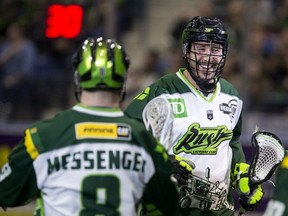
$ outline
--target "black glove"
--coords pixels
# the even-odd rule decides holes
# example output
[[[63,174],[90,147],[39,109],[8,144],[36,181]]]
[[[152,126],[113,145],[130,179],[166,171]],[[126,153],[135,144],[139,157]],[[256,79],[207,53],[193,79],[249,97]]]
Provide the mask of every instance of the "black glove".
[[[180,157],[176,155],[169,155],[169,159],[173,165],[174,169],[174,176],[177,181],[179,186],[184,185],[186,185],[189,177],[189,175],[191,175],[194,168],[195,168],[195,164],[193,162],[186,159]]]
[[[258,207],[264,195],[264,193],[261,185],[259,185],[254,188],[250,188],[248,175],[249,165],[245,163],[239,163],[235,165],[234,176],[235,180],[236,178],[235,185],[237,190],[239,194],[239,202],[242,208],[246,210],[247,211],[251,211]]]
[[[258,185],[255,189],[251,191],[249,195],[241,194],[239,200],[239,202],[242,208],[243,208],[247,211],[251,211],[258,207],[264,195],[264,193],[261,185]]]

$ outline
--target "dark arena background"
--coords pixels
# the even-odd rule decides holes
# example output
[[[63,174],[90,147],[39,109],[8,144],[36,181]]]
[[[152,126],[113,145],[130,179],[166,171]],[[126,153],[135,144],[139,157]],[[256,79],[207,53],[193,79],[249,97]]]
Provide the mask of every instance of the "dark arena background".
[[[72,55],[84,39],[89,36],[94,37],[103,36],[115,38],[123,44],[131,59],[131,66],[127,77],[126,98],[123,103],[123,108],[145,87],[161,76],[168,73],[174,73],[183,66],[181,40],[181,34],[184,27],[191,17],[198,15],[205,16],[216,16],[222,19],[228,30],[229,38],[229,50],[223,77],[231,82],[239,91],[244,101],[242,142],[247,158],[251,160],[251,147],[250,138],[257,125],[261,129],[275,133],[281,138],[286,148],[288,139],[288,65],[287,61],[288,39],[288,6],[287,1],[281,0],[274,1],[262,0],[253,1],[247,0],[164,0],[124,0],[120,1],[102,0],[1,0],[0,7],[0,167],[5,163],[8,154],[19,141],[23,135],[24,129],[33,122],[51,117],[59,111],[69,108],[76,103],[74,95],[74,73],[71,59]],[[264,200],[255,212],[244,214],[254,216],[262,215],[273,192],[273,187],[271,183],[267,182],[263,185],[265,192]],[[31,216],[34,208],[34,202],[28,206],[12,209],[5,212],[0,209],[0,216]],[[2,52],[10,41],[11,51],[9,55],[18,56],[7,62],[7,53]],[[17,44],[19,40],[25,48],[25,55],[17,55]]]

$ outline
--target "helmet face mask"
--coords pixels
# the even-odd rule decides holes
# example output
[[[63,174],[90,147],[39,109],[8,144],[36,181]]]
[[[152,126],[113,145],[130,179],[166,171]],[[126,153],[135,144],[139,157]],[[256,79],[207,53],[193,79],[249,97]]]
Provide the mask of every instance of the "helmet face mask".
[[[199,87],[203,93],[208,93],[212,91],[216,88],[216,85],[220,78],[224,67],[228,48],[227,39],[227,34],[225,29],[223,25],[219,19],[215,18],[199,17],[194,17],[184,30],[182,35],[183,43],[183,56],[185,60],[188,72]]]

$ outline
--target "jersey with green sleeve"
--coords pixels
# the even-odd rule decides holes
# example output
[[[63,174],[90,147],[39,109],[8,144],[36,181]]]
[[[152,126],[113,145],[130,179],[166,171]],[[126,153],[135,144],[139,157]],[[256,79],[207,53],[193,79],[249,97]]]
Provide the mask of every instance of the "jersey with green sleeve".
[[[288,189],[287,183],[288,177],[288,153],[286,150],[286,154],[280,166],[277,171],[275,184],[276,186],[274,189],[274,193],[267,206],[265,212],[263,216],[284,216],[288,215],[288,201],[287,197]]]
[[[9,161],[2,169],[0,177],[0,206],[12,207],[22,205],[41,195],[43,206],[42,215],[69,215],[73,216],[96,215],[136,215],[136,207],[143,199],[149,208],[164,215],[174,213],[177,208],[178,193],[174,184],[171,180],[171,168],[166,150],[147,132],[142,124],[133,119],[127,117],[120,109],[112,108],[92,108],[76,105],[71,109],[60,113],[52,119],[38,122],[27,129],[23,140],[10,156]]]
[[[141,111],[150,100],[161,95],[165,95],[173,108],[174,117],[172,133],[172,140],[171,144],[163,143],[169,154],[179,155],[180,157],[189,159],[195,163],[195,168],[192,173],[206,181],[215,183],[223,195],[226,197],[230,186],[230,176],[231,168],[236,163],[245,161],[245,159],[242,147],[238,140],[241,133],[242,115],[242,100],[237,91],[228,81],[221,79],[218,83],[215,92],[207,97],[203,95],[193,87],[183,75],[183,69],[181,69],[175,74],[169,74],[161,78],[137,95],[129,105],[125,111],[127,115],[142,121],[142,113]],[[216,205],[210,209],[218,209],[220,205]],[[223,196],[220,201],[223,203]]]

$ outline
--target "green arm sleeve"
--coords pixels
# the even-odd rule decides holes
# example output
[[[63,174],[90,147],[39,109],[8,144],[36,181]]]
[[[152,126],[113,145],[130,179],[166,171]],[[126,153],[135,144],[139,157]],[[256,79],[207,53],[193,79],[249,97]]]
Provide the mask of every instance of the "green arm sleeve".
[[[288,189],[287,185],[288,175],[288,155],[286,150],[286,154],[280,166],[277,170],[276,175],[276,180],[275,184],[274,193],[272,197],[269,201],[265,211],[265,216],[283,216],[288,215],[288,201],[287,197]]]
[[[130,104],[128,106],[125,111],[125,115],[126,114],[130,117],[136,119],[141,122],[143,122],[142,119],[142,113],[144,108],[149,101],[158,96],[157,94],[156,96],[156,86],[155,84],[148,87],[134,98]]]
[[[233,131],[233,135],[232,139],[230,143],[230,145],[232,149],[233,154],[232,163],[232,169],[233,171],[236,163],[246,162],[245,156],[243,150],[243,148],[239,140],[241,134],[242,126],[242,112],[239,118],[238,122]]]
[[[35,172],[33,166],[33,160],[27,152],[26,147],[23,141],[21,141],[16,148],[14,148],[8,158],[8,163],[3,166],[0,176],[0,206],[7,207],[14,207],[24,205],[28,203],[37,196],[39,192],[37,187],[36,178]]]
[[[144,207],[147,215],[176,215],[177,213],[179,200],[179,196],[178,192],[176,188],[176,182],[171,181],[172,173],[172,166],[169,161],[167,153],[162,145],[158,144],[155,151],[153,158],[156,170],[155,174],[152,177],[146,186],[143,198]]]
[[[276,185],[273,198],[274,200],[278,200],[284,203],[285,203],[286,207],[288,207],[288,198],[287,200],[288,189],[287,185],[288,179],[288,155],[286,151],[286,155],[279,168],[277,172],[275,185]],[[286,209],[288,215],[288,208],[287,210]]]
[[[146,211],[146,215],[176,215],[177,211],[178,211],[179,195],[176,187],[176,183],[172,181],[172,165],[168,159],[168,155],[164,147],[160,144],[149,134],[145,133],[146,139],[150,145],[147,149],[152,157],[154,164],[155,168],[155,172],[147,184],[145,190],[143,197],[143,206]]]

